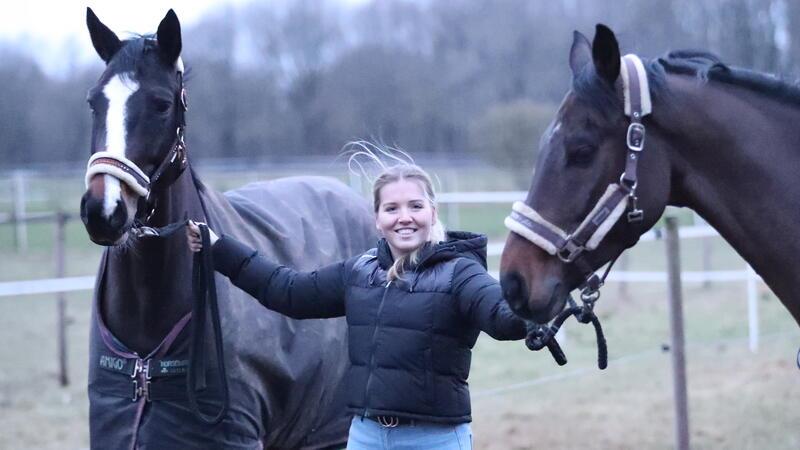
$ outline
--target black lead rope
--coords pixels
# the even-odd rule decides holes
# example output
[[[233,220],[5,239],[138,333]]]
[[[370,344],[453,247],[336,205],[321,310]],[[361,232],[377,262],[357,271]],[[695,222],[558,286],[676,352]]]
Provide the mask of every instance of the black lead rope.
[[[587,268],[587,279],[581,293],[582,306],[578,306],[572,297],[568,297],[569,307],[561,311],[549,325],[530,322],[526,323],[528,334],[525,340],[526,346],[533,351],[537,351],[547,347],[557,364],[562,366],[568,363],[565,354],[554,337],[568,317],[575,316],[579,323],[587,324],[591,322],[595,330],[598,352],[598,367],[602,370],[606,368],[608,359],[607,343],[599,319],[593,311],[594,305],[599,298],[600,292],[599,290],[603,285],[619,255],[616,256],[608,265],[602,276],[599,277]],[[582,259],[575,260],[580,265],[585,264]]]
[[[562,366],[567,363],[566,356],[555,338],[556,334],[568,317],[575,316],[578,322],[586,324],[591,322],[595,330],[598,348],[598,366],[601,370],[606,368],[608,359],[607,344],[599,319],[593,311],[593,307],[586,304],[578,307],[570,296],[569,301],[572,306],[563,310],[550,325],[544,325],[527,322],[528,334],[525,341],[526,345],[530,350],[537,351],[547,347],[557,364]]]
[[[187,395],[191,410],[196,417],[208,425],[215,425],[221,422],[229,410],[229,395],[227,377],[225,369],[223,344],[210,241],[209,228],[204,224],[198,224],[203,245],[202,250],[194,255],[192,281],[193,297],[189,364],[187,371]],[[207,315],[207,304],[210,310],[213,337],[221,388],[222,403],[217,415],[207,416],[200,410],[197,399],[198,393],[206,389],[206,365],[205,338]],[[186,219],[161,227],[147,227],[138,222],[134,226],[133,232],[140,237],[152,237],[165,238],[185,228],[190,220]]]
[[[194,414],[205,423],[209,425],[215,425],[221,422],[227,413],[229,406],[229,395],[225,368],[220,319],[215,283],[213,262],[211,252],[209,230],[206,224],[198,224],[202,241],[202,250],[194,255],[193,270],[193,284],[194,300],[192,314],[192,335],[190,353],[190,359],[187,374],[187,391],[189,403]],[[206,355],[204,350],[206,315],[206,300],[210,309],[213,336],[221,387],[222,403],[220,408],[215,416],[207,416],[200,410],[197,399],[198,392],[206,389],[205,370]]]

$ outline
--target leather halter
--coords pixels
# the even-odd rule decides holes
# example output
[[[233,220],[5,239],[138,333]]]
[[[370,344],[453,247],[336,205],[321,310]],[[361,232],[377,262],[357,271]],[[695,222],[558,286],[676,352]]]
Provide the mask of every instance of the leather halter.
[[[638,208],[636,192],[638,184],[637,166],[644,148],[645,128],[641,121],[644,116],[650,114],[652,110],[646,71],[640,59],[636,55],[630,54],[622,57],[621,72],[624,95],[625,115],[630,117],[631,122],[628,128],[626,140],[627,148],[626,165],[618,183],[609,185],[605,192],[579,226],[571,234],[545,219],[530,206],[523,202],[514,202],[511,213],[504,222],[507,228],[567,263],[575,263],[588,276],[585,284],[589,294],[595,295],[602,282],[583,258],[585,252],[595,250],[626,210],[628,223],[637,223],[642,221],[643,211]]]
[[[618,256],[612,259],[602,276],[597,275],[585,257],[585,253],[595,250],[625,211],[628,223],[637,224],[643,220],[643,210],[638,209],[636,191],[638,184],[638,163],[644,149],[646,131],[641,119],[652,112],[652,106],[646,70],[637,55],[630,54],[621,58],[621,73],[624,102],[624,114],[630,118],[626,139],[627,151],[625,167],[618,183],[610,185],[578,227],[571,234],[546,219],[525,202],[514,202],[510,215],[504,221],[505,226],[511,231],[528,240],[568,264],[575,264],[586,278],[581,287],[581,299],[584,305],[580,307],[569,297],[569,306],[559,313],[551,325],[541,324],[528,324],[529,333],[526,343],[530,349],[537,350],[547,347],[560,366],[566,364],[566,359],[554,337],[564,320],[573,314],[582,323],[593,323],[597,335],[599,356],[598,363],[602,370],[607,366],[607,352],[605,341],[599,321],[593,312],[593,308],[600,295],[600,289]]]
[[[187,150],[184,140],[184,134],[186,125],[185,113],[188,109],[187,97],[183,81],[183,65],[180,57],[176,63],[176,74],[179,88],[176,95],[176,102],[178,106],[178,125],[175,138],[167,154],[152,175],[148,177],[140,167],[132,161],[126,158],[107,151],[100,151],[93,154],[88,161],[85,182],[87,189],[93,176],[99,174],[108,174],[118,179],[130,187],[141,198],[136,218],[146,223],[155,211],[157,200],[153,193],[162,190],[175,182],[188,165]]]

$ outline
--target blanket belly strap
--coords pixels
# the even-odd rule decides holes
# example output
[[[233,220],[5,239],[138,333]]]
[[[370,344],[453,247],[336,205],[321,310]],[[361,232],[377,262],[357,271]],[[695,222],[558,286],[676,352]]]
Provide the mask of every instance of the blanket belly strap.
[[[185,379],[176,378],[156,380],[147,380],[127,378],[117,375],[109,375],[103,382],[92,385],[91,388],[101,394],[130,399],[133,403],[143,397],[147,401],[185,401],[187,398]]]

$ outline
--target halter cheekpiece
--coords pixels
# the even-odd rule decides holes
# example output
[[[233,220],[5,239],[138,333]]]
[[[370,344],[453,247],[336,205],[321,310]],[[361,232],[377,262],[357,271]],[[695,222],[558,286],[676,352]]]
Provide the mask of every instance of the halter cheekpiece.
[[[593,312],[594,305],[600,294],[599,290],[616,259],[612,260],[602,277],[597,275],[586,260],[584,253],[595,250],[624,213],[628,223],[640,223],[643,218],[643,210],[639,208],[636,193],[638,182],[637,166],[644,149],[646,131],[642,119],[653,111],[647,74],[642,62],[637,55],[629,54],[621,58],[621,73],[624,102],[624,114],[631,118],[626,137],[627,154],[624,170],[617,183],[609,185],[594,207],[574,231],[568,232],[545,218],[529,205],[523,202],[514,202],[511,213],[503,222],[508,229],[569,264],[575,264],[586,278],[581,287],[582,307],[578,307],[570,297],[570,307],[561,312],[550,326],[537,324],[529,325],[529,335],[526,342],[531,349],[538,350],[547,346],[559,364],[565,364],[566,360],[553,336],[566,318],[573,314],[583,323],[593,322],[597,333],[601,357],[605,352],[605,342],[599,322]],[[599,358],[601,369],[606,366],[605,358]]]

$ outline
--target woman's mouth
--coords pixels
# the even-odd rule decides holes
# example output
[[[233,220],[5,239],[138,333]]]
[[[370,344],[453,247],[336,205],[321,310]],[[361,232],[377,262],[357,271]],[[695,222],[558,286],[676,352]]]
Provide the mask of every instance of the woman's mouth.
[[[413,228],[400,228],[395,230],[395,234],[396,233],[402,237],[410,236],[414,234],[417,230]]]

